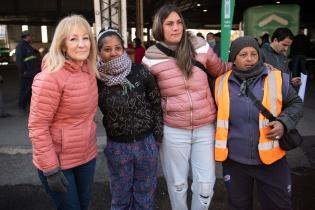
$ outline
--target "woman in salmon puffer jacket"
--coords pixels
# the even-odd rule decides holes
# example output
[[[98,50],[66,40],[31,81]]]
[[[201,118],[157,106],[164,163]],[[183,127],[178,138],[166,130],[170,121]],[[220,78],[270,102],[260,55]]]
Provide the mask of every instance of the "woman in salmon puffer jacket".
[[[96,125],[94,121],[94,117],[97,110],[98,98],[96,79],[96,48],[94,38],[91,31],[89,23],[82,17],[77,15],[73,15],[64,18],[58,25],[55,32],[49,52],[45,57],[42,64],[42,71],[35,78],[32,87],[32,96],[28,128],[29,128],[29,135],[33,148],[33,162],[37,169],[41,182],[52,199],[57,209],[78,210],[87,210],[91,195],[91,188],[93,181],[97,153],[96,140]]]
[[[209,87],[207,75],[203,70],[194,65],[193,59],[197,60],[203,65],[208,68],[208,72],[214,77],[221,75],[229,69],[231,65],[221,61],[209,46],[206,41],[198,37],[191,35],[185,31],[186,27],[182,16],[178,8],[171,4],[166,4],[159,9],[154,17],[152,30],[154,38],[163,46],[171,50],[175,51],[175,58],[168,56],[155,46],[150,47],[146,52],[142,61],[156,78],[160,90],[162,107],[164,114],[164,135],[161,147],[161,160],[165,178],[167,182],[172,208],[174,210],[188,210],[186,198],[187,194],[188,182],[189,160],[191,164],[193,177],[192,190],[193,194],[191,210],[195,210],[208,209],[213,193],[213,188],[215,181],[214,142],[214,123],[216,116],[216,110],[211,92]]]

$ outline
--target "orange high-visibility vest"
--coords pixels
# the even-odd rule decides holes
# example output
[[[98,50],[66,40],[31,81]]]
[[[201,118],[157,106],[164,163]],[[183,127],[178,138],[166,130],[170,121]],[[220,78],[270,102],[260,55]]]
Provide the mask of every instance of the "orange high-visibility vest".
[[[230,76],[232,71],[230,70],[224,74],[219,77],[216,81],[215,86],[215,99],[218,109],[217,116],[217,120],[215,140],[215,161],[223,161],[227,159],[228,153],[227,142],[228,138],[229,122],[230,104],[229,89],[228,80]],[[274,116],[278,116],[280,114],[282,107],[282,78],[281,73],[278,69],[273,71],[269,71],[268,75],[265,79],[264,84],[264,93],[262,103]],[[265,125],[270,121],[260,113],[259,116],[259,127],[260,135],[258,147],[259,154],[261,161],[265,164],[271,164],[276,161],[280,159],[285,155],[285,151],[282,150],[279,146],[279,140],[272,140],[267,138],[266,133],[271,129]]]

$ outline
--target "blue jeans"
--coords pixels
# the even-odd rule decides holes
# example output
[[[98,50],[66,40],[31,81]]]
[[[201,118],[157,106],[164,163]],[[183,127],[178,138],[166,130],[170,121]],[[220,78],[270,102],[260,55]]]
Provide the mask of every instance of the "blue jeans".
[[[191,210],[208,210],[213,194],[213,190],[215,182],[215,172],[214,149],[214,137],[215,129],[213,124],[209,124],[192,130],[170,127],[164,124],[164,136],[160,151],[161,162],[168,189],[171,205],[173,210],[188,210],[187,201],[188,179],[189,169],[191,164],[193,182],[191,186],[192,194]]]
[[[39,177],[46,191],[51,198],[55,205],[58,210],[88,210],[88,207],[91,196],[91,190],[93,182],[96,160],[95,158],[87,163],[67,170],[62,170],[69,184],[67,188],[67,192],[63,193],[59,192],[54,192],[50,190],[47,183],[47,179],[44,175],[42,171],[38,170]]]

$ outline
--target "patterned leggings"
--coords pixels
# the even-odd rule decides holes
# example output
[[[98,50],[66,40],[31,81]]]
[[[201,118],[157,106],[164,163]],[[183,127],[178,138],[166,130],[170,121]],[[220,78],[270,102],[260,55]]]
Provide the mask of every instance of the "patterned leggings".
[[[104,152],[107,158],[110,175],[110,186],[112,198],[111,210],[154,210],[154,193],[156,188],[157,182],[158,149],[153,134],[141,140],[134,143],[117,143],[109,140],[105,149]]]

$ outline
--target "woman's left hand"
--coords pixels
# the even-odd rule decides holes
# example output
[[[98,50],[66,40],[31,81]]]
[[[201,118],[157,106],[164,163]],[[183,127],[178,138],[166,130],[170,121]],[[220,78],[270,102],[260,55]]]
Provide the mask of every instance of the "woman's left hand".
[[[267,134],[267,138],[274,140],[278,140],[283,136],[284,132],[284,127],[282,123],[278,121],[272,121],[267,124],[271,129]]]

